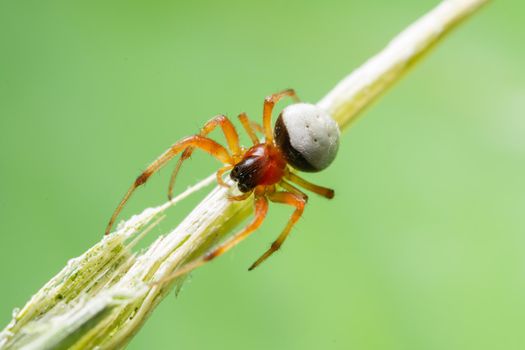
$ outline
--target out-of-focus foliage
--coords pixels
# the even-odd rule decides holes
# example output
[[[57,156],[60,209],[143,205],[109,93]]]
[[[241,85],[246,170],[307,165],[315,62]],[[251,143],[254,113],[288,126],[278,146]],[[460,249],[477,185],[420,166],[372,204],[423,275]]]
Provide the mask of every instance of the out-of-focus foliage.
[[[130,345],[131,349],[178,347],[182,348],[279,349],[495,349],[521,349],[525,343],[521,325],[525,308],[525,235],[523,181],[525,177],[525,110],[523,24],[524,3],[515,0],[492,3],[452,35],[427,59],[364,115],[343,137],[339,157],[330,169],[307,178],[337,189],[334,201],[313,197],[303,219],[282,251],[254,272],[245,271],[280,231],[291,209],[273,205],[268,219],[258,234],[218,261],[194,273],[176,300],[168,297]],[[242,110],[259,119],[264,95],[293,86],[305,100],[315,102],[340,79],[385,45],[390,38],[434,5],[435,1],[350,1],[180,2],[165,1],[131,2],[4,1],[0,5],[0,230],[0,269],[2,276],[0,323],[7,323],[13,306],[20,306],[71,257],[77,256],[99,239],[107,220],[124,191],[144,166],[178,138],[193,133],[211,116],[220,112],[234,116]],[[133,198],[124,215],[165,200],[169,170],[165,170]],[[218,163],[198,153],[182,170],[178,189],[207,175]],[[169,211],[169,220],[179,220],[195,205],[195,198]]]

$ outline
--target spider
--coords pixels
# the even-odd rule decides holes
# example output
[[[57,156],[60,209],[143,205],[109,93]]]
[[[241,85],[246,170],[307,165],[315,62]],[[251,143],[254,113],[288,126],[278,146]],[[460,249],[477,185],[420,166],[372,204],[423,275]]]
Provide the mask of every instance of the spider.
[[[167,196],[171,199],[174,182],[182,163],[191,156],[194,149],[198,148],[217,158],[224,165],[216,172],[218,185],[232,187],[223,180],[223,176],[227,171],[241,194],[228,196],[230,200],[239,201],[246,199],[253,195],[254,201],[254,218],[246,227],[199,258],[185,265],[174,273],[169,279],[186,273],[225,253],[256,230],[262,223],[268,211],[268,201],[289,205],[295,208],[285,228],[267,251],[249,267],[251,271],[279,249],[302,214],[309,197],[293,184],[295,184],[328,199],[334,198],[334,190],[313,184],[298,176],[292,169],[308,172],[318,172],[328,167],[335,158],[339,144],[339,129],[334,120],[324,111],[312,104],[301,103],[293,89],[289,89],[266,97],[264,101],[262,126],[249,120],[245,113],[241,113],[238,118],[253,143],[250,148],[240,147],[238,134],[232,122],[225,115],[218,115],[207,122],[198,134],[184,138],[174,144],[147,167],[145,171],[137,177],[114,212],[107,226],[105,234],[109,234],[115,220],[134,191],[178,154],[182,153],[172,173]],[[296,103],[289,105],[282,110],[273,130],[271,120],[272,110],[277,102],[287,96],[293,98]],[[231,153],[224,147],[206,136],[218,126],[222,129]],[[261,141],[256,135],[256,131],[263,133],[265,138]]]

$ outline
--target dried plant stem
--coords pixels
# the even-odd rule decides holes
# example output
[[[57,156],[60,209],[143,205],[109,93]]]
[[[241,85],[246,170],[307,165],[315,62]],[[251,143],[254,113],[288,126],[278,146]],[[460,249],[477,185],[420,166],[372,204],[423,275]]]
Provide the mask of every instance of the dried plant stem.
[[[99,347],[103,349],[114,349],[124,347],[139,329],[158,303],[171,291],[173,286],[182,283],[182,277],[167,285],[159,286],[151,283],[169,275],[178,267],[190,258],[200,255],[250,214],[252,201],[234,202],[227,200],[227,189],[217,187],[175,228],[165,235],[160,237],[145,250],[139,253],[133,253],[132,249],[149,228],[157,224],[165,211],[189,195],[214,181],[213,175],[172,200],[156,208],[149,208],[120,225],[114,233],[105,237],[80,257],[70,260],[66,267],[37,292],[21,310],[15,310],[12,320],[0,334],[0,349],[82,349]],[[489,0],[447,0],[409,27],[389,44],[385,49],[347,77],[320,101],[318,105],[329,111],[342,128],[346,127],[359,113],[397,80],[452,28]]]
[[[489,1],[487,0],[448,0],[441,3],[434,9],[422,17],[397,36],[378,54],[370,59],[344,79],[317,104],[331,113],[342,129],[346,128],[360,113],[364,109],[371,104],[380,94],[384,92],[397,81],[416,63],[438,43],[444,36],[465,19]]]

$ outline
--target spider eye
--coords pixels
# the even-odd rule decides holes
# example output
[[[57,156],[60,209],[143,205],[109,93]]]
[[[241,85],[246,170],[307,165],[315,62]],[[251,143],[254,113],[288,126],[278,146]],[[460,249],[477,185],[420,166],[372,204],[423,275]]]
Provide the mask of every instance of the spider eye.
[[[254,188],[257,184],[257,177],[253,175],[256,174],[258,170],[254,166],[255,163],[252,158],[247,158],[242,161],[235,166],[230,173],[230,178],[237,183],[237,187],[240,191],[244,193],[248,192]]]
[[[320,171],[328,167],[335,158],[338,150],[339,142],[339,128],[333,119],[324,111],[314,105],[305,103],[297,103],[287,107],[282,111],[277,120],[274,131],[275,141],[290,165],[299,170],[309,172],[315,172]]]

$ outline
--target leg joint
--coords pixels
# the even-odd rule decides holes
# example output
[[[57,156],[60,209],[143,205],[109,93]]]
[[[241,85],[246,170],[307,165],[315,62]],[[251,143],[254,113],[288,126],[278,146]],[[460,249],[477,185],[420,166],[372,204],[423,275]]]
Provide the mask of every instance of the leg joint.
[[[144,172],[140,176],[139,175],[135,181],[135,186],[139,186],[145,183],[150,176],[151,174],[148,172]]]
[[[282,242],[278,241],[274,241],[276,242],[273,242],[270,249],[271,251],[275,251],[279,250],[282,244]]]
[[[212,260],[220,254],[219,251],[215,250],[210,252],[209,252],[204,255],[203,259],[204,261],[208,261]]]

